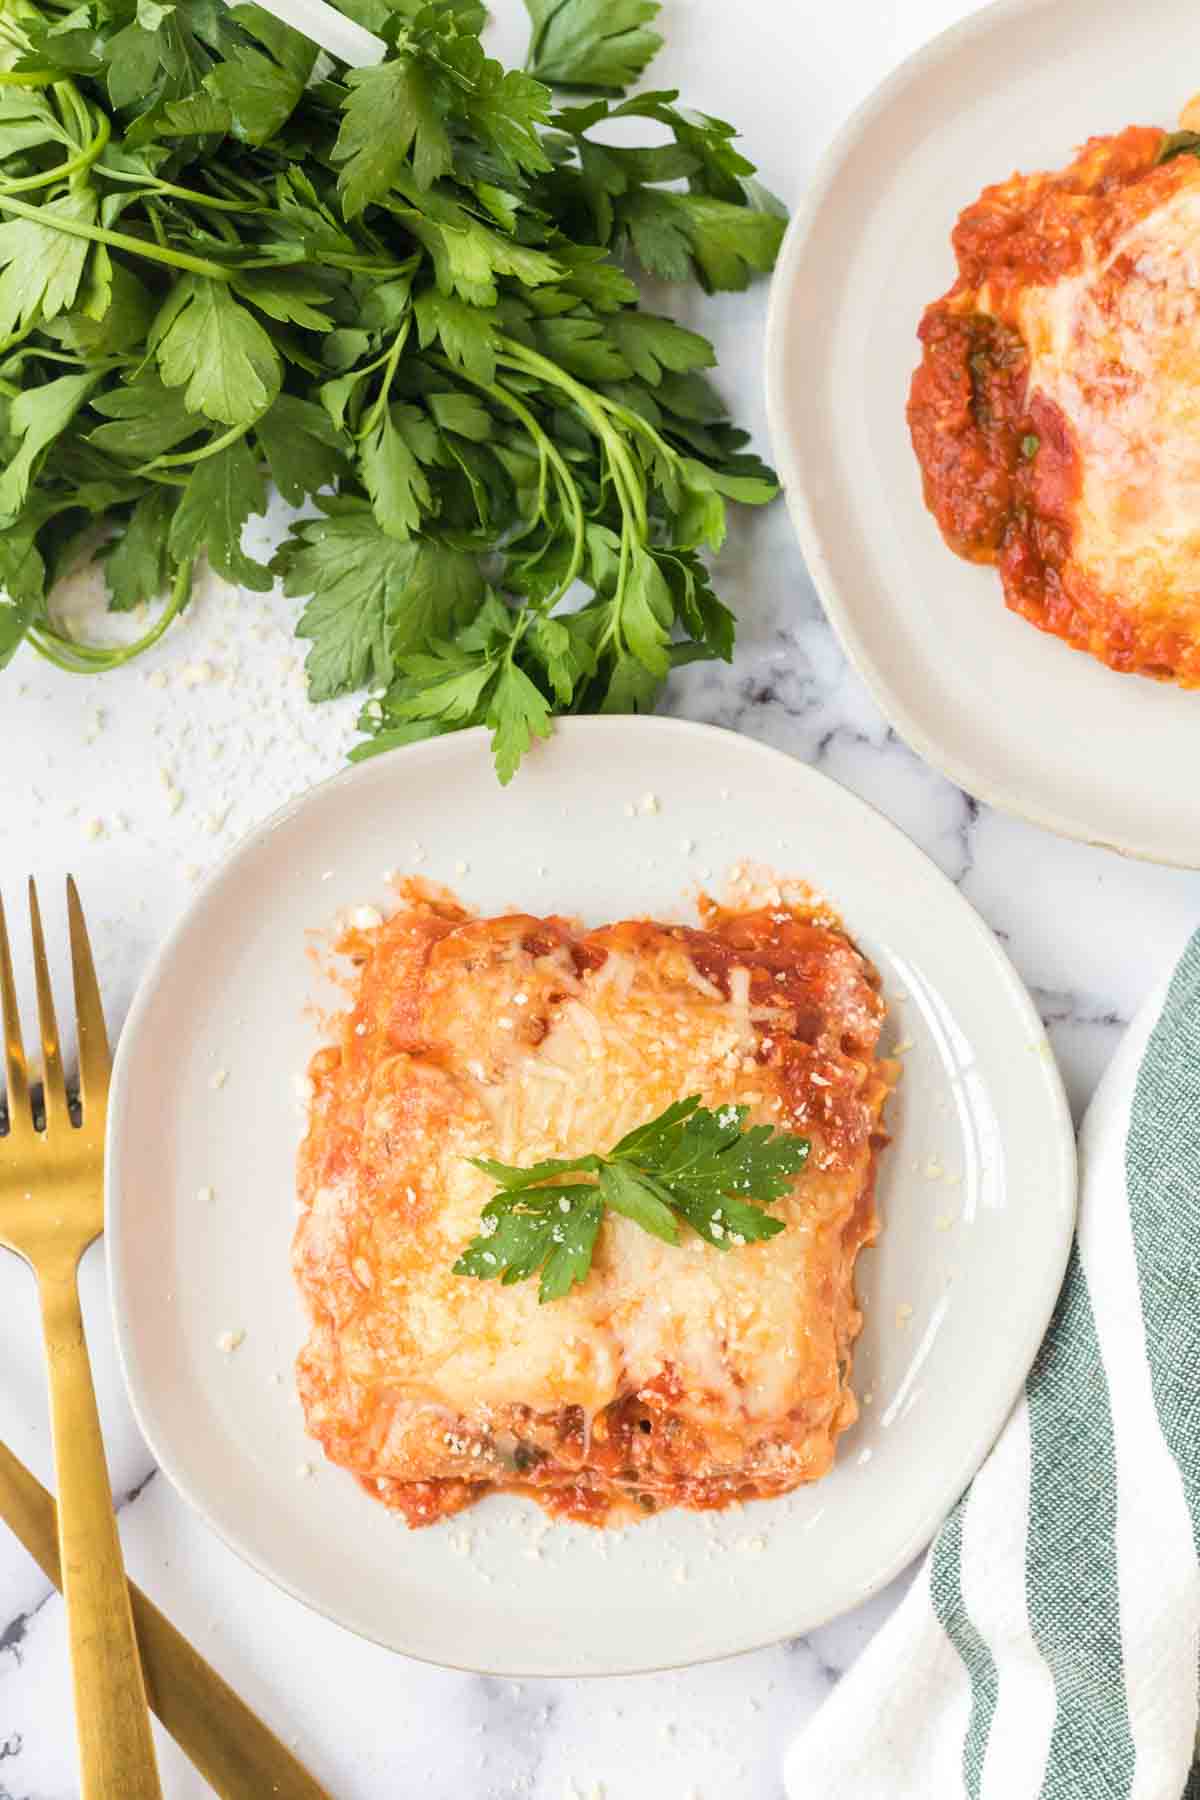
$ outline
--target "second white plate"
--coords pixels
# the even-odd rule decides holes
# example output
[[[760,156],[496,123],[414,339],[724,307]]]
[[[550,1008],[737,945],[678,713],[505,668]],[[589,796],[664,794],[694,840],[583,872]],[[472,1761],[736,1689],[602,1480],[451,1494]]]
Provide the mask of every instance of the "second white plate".
[[[1172,125],[1200,79],[1200,32],[1191,0],[1005,0],[936,38],[883,83],[838,136],[791,226],[775,273],[768,324],[767,384],[773,448],[808,565],[843,644],[892,724],[920,754],[973,794],[1059,832],[1159,862],[1200,867],[1200,694],[1111,671],[1006,611],[996,571],[967,564],[949,552],[925,508],[904,414],[923,307],[948,287],[955,273],[949,235],[961,208],[1014,170],[1060,167],[1086,138],[1137,123]]]
[[[1074,1142],[1056,1068],[1032,1005],[997,942],[956,890],[895,828],[829,780],[775,751],[717,729],[660,718],[563,721],[505,791],[496,785],[484,732],[442,738],[362,765],[309,792],[245,840],[205,887],[165,945],[138,995],[119,1045],[110,1117],[107,1238],[117,1335],[133,1405],[154,1453],[176,1485],[234,1548],[287,1590],[355,1631],[416,1657],[505,1674],[625,1673],[721,1656],[806,1630],[877,1589],[922,1547],[987,1450],[1016,1394],[1048,1320],[1069,1245],[1074,1203]],[[290,1371],[304,1329],[289,1267],[299,1110],[293,1086],[316,1041],[309,935],[347,905],[387,903],[389,868],[446,881],[480,909],[572,912],[593,923],[638,913],[694,918],[694,894],[746,858],[809,878],[836,906],[882,972],[891,1015],[885,1046],[903,1051],[904,1076],[888,1113],[894,1139],[881,1164],[882,1243],[858,1265],[867,1322],[855,1359],[855,1389],[869,1400],[827,1479],[788,1497],[716,1516],[675,1512],[616,1533],[552,1524],[530,1502],[494,1498],[443,1526],[410,1533],[306,1440]],[[240,1330],[245,1341],[230,1355],[218,1340]]]

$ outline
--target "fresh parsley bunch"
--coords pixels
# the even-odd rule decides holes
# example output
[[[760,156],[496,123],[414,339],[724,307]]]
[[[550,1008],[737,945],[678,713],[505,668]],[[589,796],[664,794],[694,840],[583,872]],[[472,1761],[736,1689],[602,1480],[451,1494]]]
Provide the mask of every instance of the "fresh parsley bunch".
[[[747,1127],[748,1106],[730,1105],[713,1112],[694,1095],[674,1104],[621,1139],[607,1154],[548,1160],[524,1169],[482,1158],[472,1159],[502,1190],[483,1208],[480,1231],[454,1265],[454,1272],[511,1285],[540,1271],[539,1301],[558,1299],[587,1277],[605,1209],[618,1213],[668,1244],[678,1245],[681,1222],[720,1251],[770,1238],[785,1229],[783,1222],[766,1212],[763,1205],[784,1198],[809,1157],[810,1140],[763,1125]]]
[[[61,667],[88,673],[121,664],[156,640],[185,603],[200,554],[230,581],[265,592],[276,574],[306,603],[298,623],[313,700],[369,687],[359,756],[479,722],[490,726],[502,781],[556,712],[647,708],[674,664],[732,653],[734,618],[713,592],[702,553],[721,548],[728,499],[761,504],[777,491],[701,372],[715,360],[706,339],[642,308],[627,265],[710,290],[740,288],[774,263],[783,221],[722,122],[682,110],[668,90],[620,98],[657,48],[656,0],[527,0],[533,27],[528,72],[507,71],[483,52],[477,0],[346,0],[345,10],[389,43],[381,66],[349,72],[256,5],[210,0],[4,0],[0,27],[0,668],[23,641]],[[98,537],[113,610],[169,595],[150,631],[126,647],[97,649],[64,634],[47,605],[53,581]],[[289,503],[316,502],[266,567],[241,548],[243,525],[266,508],[268,477]],[[611,120],[646,120],[657,142],[618,147],[595,134]],[[555,111],[549,83],[587,96]]]

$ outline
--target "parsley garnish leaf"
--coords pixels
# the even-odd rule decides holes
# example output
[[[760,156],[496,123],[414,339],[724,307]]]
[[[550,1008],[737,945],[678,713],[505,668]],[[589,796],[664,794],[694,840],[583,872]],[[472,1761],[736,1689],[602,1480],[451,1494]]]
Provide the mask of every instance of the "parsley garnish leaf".
[[[809,1156],[809,1140],[764,1125],[746,1126],[749,1107],[731,1104],[712,1112],[693,1094],[626,1135],[607,1154],[547,1160],[523,1169],[484,1158],[470,1159],[501,1188],[482,1210],[480,1230],[453,1266],[456,1273],[512,1284],[541,1271],[540,1302],[560,1297],[586,1278],[604,1209],[615,1211],[669,1245],[679,1244],[681,1221],[720,1251],[776,1236],[786,1225],[763,1209],[788,1194]]]

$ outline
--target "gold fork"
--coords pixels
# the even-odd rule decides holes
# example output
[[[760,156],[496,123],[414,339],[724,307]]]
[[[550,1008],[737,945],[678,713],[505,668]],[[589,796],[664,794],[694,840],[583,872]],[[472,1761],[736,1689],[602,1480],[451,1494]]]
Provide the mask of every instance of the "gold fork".
[[[110,1064],[107,1033],[82,909],[73,878],[67,877],[67,899],[78,1034],[82,1124],[75,1128],[70,1115],[36,887],[29,882],[29,902],[43,1062],[44,1130],[35,1125],[2,902],[0,906],[0,1012],[4,1030],[9,1130],[0,1143],[0,1242],[28,1262],[38,1281],[47,1358],[59,1510],[59,1546],[69,1631],[83,1800],[161,1800],[151,1728],[81,1315],[76,1269],[83,1253],[103,1228],[103,1153]]]

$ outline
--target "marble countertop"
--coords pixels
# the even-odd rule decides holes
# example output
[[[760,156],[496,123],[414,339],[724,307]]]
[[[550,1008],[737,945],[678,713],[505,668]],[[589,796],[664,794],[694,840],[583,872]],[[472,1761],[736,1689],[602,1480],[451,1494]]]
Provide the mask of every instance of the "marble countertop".
[[[607,1681],[511,1682],[426,1668],[360,1642],[276,1592],[221,1545],[156,1474],[125,1401],[107,1317],[101,1249],[84,1266],[88,1330],[130,1572],[341,1800],[501,1800],[780,1800],[782,1749],[896,1601],[905,1578],[859,1610],[807,1638],[693,1671]],[[0,680],[6,777],[0,819],[0,875],[11,907],[27,869],[38,871],[58,942],[62,873],[74,870],[87,902],[111,1021],[120,1021],[151,951],[207,869],[243,831],[290,795],[337,768],[353,736],[353,706],[309,707],[291,629],[294,607],[278,597],[242,596],[213,582],[149,658],[87,683],[22,656]],[[669,710],[735,728],[807,761],[881,808],[944,869],[1002,939],[1046,1020],[1077,1113],[1085,1103],[1126,1021],[1200,914],[1200,875],[1144,866],[1053,837],[978,804],[922,764],[889,729],[839,650],[810,584],[781,505],[740,524],[724,555],[721,585],[742,619],[735,665],[694,668],[675,678]],[[739,122],[770,186],[793,203],[838,123],[893,64],[970,7],[958,0],[845,0],[831,9],[806,0],[745,0],[733,30],[725,0],[666,0],[667,49],[655,71],[657,85],[678,81],[689,103]],[[0,1530],[0,1800],[67,1800],[78,1793],[62,1604],[35,1567]],[[0,1434],[46,1481],[51,1477],[48,1426],[33,1285],[15,1258],[0,1259]],[[724,389],[766,446],[759,366],[765,290],[687,306],[718,344]],[[197,1800],[209,1790],[164,1736],[161,1767],[169,1800]],[[496,0],[501,49],[520,42],[517,0]],[[84,582],[69,601],[96,629],[95,594]],[[255,522],[264,538],[279,519]]]

